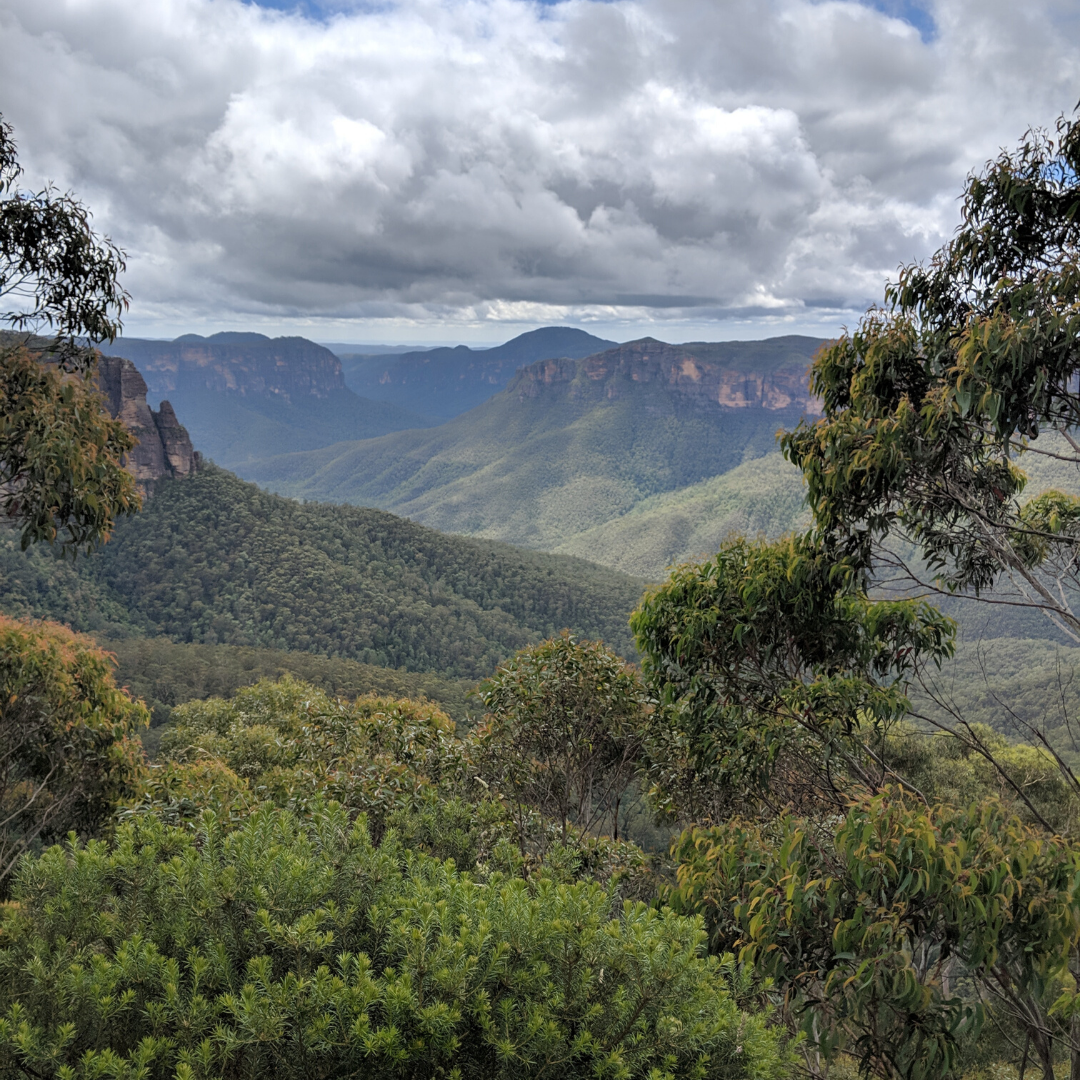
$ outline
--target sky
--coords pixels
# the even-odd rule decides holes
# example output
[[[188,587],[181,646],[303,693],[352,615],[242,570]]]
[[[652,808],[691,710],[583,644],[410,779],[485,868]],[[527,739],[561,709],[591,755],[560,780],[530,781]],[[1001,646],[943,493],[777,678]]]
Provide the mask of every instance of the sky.
[[[855,323],[902,264],[928,257],[956,227],[964,177],[1033,126],[1048,126],[1080,100],[1080,4],[1073,0],[581,0],[545,4],[529,0],[274,0],[0,0],[0,112],[13,126],[29,187],[49,181],[78,195],[128,256],[126,334],[157,337],[242,329],[340,342],[493,344],[540,325],[574,325],[620,341],[649,334],[667,341],[755,338],[787,333],[832,334]]]

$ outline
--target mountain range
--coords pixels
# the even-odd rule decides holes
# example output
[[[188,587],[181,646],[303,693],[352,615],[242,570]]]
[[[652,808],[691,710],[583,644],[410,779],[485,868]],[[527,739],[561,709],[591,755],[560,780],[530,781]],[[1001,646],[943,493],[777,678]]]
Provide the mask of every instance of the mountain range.
[[[293,497],[382,507],[444,531],[494,538],[542,550],[572,548],[598,559],[595,549],[574,540],[625,515],[644,500],[709,480],[775,450],[776,431],[818,408],[807,389],[806,369],[820,341],[791,335],[762,342],[668,344],[650,339],[624,344],[581,359],[546,359],[519,369],[506,388],[474,408],[434,428],[402,432],[249,463],[243,475],[271,489]]]
[[[169,341],[122,337],[107,347],[108,354],[134,362],[146,381],[151,402],[167,398],[183,419],[200,453],[217,463],[242,473],[250,463],[284,452],[313,450],[341,441],[366,439],[401,430],[430,427],[498,392],[520,365],[551,357],[585,355],[613,344],[575,329],[552,327],[529,332],[489,351],[463,347],[377,356],[339,356],[327,348],[301,337],[270,338],[258,333],[223,332],[206,337],[190,333]],[[426,365],[420,358],[435,357]]]
[[[242,469],[245,463],[282,451],[315,449],[337,441],[372,437],[407,428],[428,426],[438,421],[392,404],[362,398],[346,386],[339,358],[327,349],[301,337],[270,338],[256,333],[222,333],[207,337],[191,334],[167,342],[122,337],[107,347],[107,353],[133,361],[146,381],[150,400],[168,399],[189,431],[195,445],[205,457],[230,468]]]
[[[10,614],[57,618],[116,643],[122,674],[150,700],[160,723],[181,700],[246,684],[262,673],[296,672],[335,692],[387,691],[431,694],[464,718],[469,685],[521,645],[567,627],[633,654],[625,619],[647,582],[659,580],[671,563],[710,555],[730,532],[775,535],[807,523],[802,478],[775,450],[775,432],[818,409],[807,390],[806,369],[820,342],[795,336],[755,342],[666,344],[649,338],[581,356],[548,356],[518,365],[503,388],[508,355],[483,363],[483,350],[449,350],[451,360],[422,369],[379,361],[395,394],[426,369],[433,386],[452,378],[485,400],[445,422],[349,392],[345,368],[335,354],[303,339],[268,339],[260,335],[188,336],[173,342],[120,342],[120,349],[138,357],[157,395],[178,402],[177,412],[148,409],[139,372],[121,360],[102,361],[102,385],[111,409],[139,428],[160,460],[153,496],[134,520],[121,522],[105,549],[72,565],[35,548],[21,553],[12,534],[0,534],[0,594]],[[1080,675],[1080,660],[1037,614],[952,597],[940,602],[962,625],[961,657],[942,671],[950,695],[979,720],[1006,731],[999,698],[1016,682],[1037,713],[1063,704],[1031,690]],[[246,455],[237,468],[306,504],[270,493],[210,465],[196,470],[189,443],[179,469],[182,425],[233,441]],[[299,439],[332,440],[336,402],[356,421],[357,400],[387,416],[430,424],[295,451]],[[1030,490],[1080,490],[1074,471],[1051,455],[1023,460]],[[575,341],[552,329],[518,341],[519,356]],[[377,506],[327,505],[324,499]]]
[[[480,404],[507,385],[520,367],[542,360],[557,358],[580,359],[611,348],[616,343],[574,328],[546,327],[520,335],[501,345],[486,349],[476,349],[461,345],[387,355],[341,355],[345,381],[357,394],[443,419],[452,418]]]

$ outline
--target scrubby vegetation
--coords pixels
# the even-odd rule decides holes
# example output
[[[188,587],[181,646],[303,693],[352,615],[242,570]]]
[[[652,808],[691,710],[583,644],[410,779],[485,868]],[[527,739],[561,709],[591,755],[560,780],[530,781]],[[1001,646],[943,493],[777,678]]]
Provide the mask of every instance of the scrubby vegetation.
[[[152,729],[169,723],[177,705],[212,697],[230,698],[236,691],[266,678],[277,679],[288,674],[334,697],[351,700],[366,695],[415,699],[430,699],[457,721],[464,721],[476,680],[445,678],[433,673],[415,673],[303,652],[239,646],[176,643],[165,637],[128,637],[103,640],[106,648],[116,658],[116,682],[150,707]]]

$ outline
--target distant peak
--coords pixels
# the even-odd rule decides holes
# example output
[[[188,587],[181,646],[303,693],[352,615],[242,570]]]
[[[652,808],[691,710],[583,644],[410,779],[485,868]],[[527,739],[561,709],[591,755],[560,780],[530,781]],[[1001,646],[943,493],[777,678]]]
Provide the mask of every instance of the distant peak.
[[[255,344],[268,343],[271,339],[264,334],[253,332],[217,332],[204,340],[214,343],[239,345],[244,344]]]

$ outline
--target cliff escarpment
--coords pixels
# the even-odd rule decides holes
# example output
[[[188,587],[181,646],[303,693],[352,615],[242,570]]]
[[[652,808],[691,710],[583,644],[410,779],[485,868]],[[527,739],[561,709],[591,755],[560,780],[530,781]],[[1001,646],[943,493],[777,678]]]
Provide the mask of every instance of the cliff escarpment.
[[[613,400],[640,394],[645,388],[665,394],[674,406],[699,410],[756,408],[774,412],[820,413],[820,402],[809,393],[807,370],[808,357],[819,343],[812,339],[789,337],[762,342],[696,343],[675,346],[646,337],[582,359],[561,358],[540,361],[519,370],[507,390],[521,401],[551,395],[577,402]],[[764,355],[763,345],[770,345],[769,355]]]
[[[127,456],[124,464],[135,478],[144,495],[150,495],[158,480],[188,476],[196,471],[198,458],[186,429],[180,424],[170,403],[162,400],[158,410],[152,410],[147,402],[147,384],[134,364],[128,359],[112,356],[100,356],[97,374],[98,385],[111,416],[119,419],[140,442]]]
[[[549,550],[625,514],[645,499],[701,482],[776,451],[776,433],[819,411],[808,390],[808,367],[820,340],[790,337],[765,341],[668,345],[648,338],[579,359],[540,360],[520,369],[508,387],[470,411],[428,431],[400,432],[362,442],[340,443],[311,453],[283,455],[252,464],[247,476],[284,494],[309,499],[338,500],[378,506],[447,532],[471,534]]]
[[[518,336],[496,347],[476,349],[463,345],[391,355],[362,356],[345,354],[342,359],[347,383],[355,391],[374,400],[386,401],[443,419],[452,418],[486,401],[509,384],[519,367],[550,357],[585,357],[611,347],[613,342],[571,327],[544,327]]]
[[[329,350],[302,337],[284,337],[273,339],[254,333],[222,333],[207,337],[185,335],[172,341],[156,341],[141,339],[121,339],[115,344],[114,351],[134,362],[145,377],[151,395],[158,396],[179,392],[201,391],[230,392],[243,397],[269,397],[289,403],[305,398],[328,399],[346,389],[340,359]]]
[[[220,333],[207,338],[189,334],[171,341],[122,338],[109,350],[134,362],[146,380],[151,400],[168,397],[183,417],[202,453],[218,464],[242,472],[248,462],[283,452],[312,450],[343,441],[370,438],[405,429],[430,426],[436,421],[395,405],[359,397],[345,385],[340,359],[326,348],[300,337],[269,338],[257,333]]]

